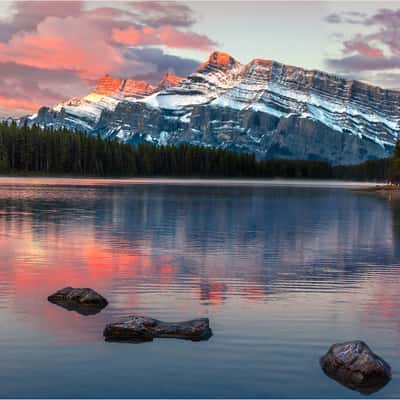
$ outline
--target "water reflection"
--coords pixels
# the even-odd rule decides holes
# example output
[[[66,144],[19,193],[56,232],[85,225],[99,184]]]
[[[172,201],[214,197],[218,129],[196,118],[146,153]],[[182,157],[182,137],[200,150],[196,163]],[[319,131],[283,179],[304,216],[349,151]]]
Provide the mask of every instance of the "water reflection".
[[[280,188],[213,188],[156,186],[116,187],[28,187],[2,187],[0,194],[0,235],[5,238],[0,244],[2,258],[8,260],[0,275],[3,283],[14,286],[16,306],[28,310],[38,305],[21,303],[20,296],[27,297],[38,292],[43,295],[68,284],[74,286],[85,285],[112,292],[118,304],[131,308],[138,302],[142,289],[158,293],[169,289],[175,292],[177,284],[184,289],[188,287],[201,304],[222,305],[229,296],[238,296],[247,300],[264,302],[269,296],[291,291],[334,290],[334,284],[353,286],[359,284],[359,275],[371,273],[377,264],[389,264],[397,254],[395,243],[398,239],[396,223],[391,224],[390,211],[396,219],[397,203],[388,208],[386,203],[370,197],[349,195],[346,191]],[[10,300],[9,288],[0,295]]]
[[[189,277],[196,282],[200,301],[221,304],[229,294],[244,296],[250,291],[250,297],[263,299],[267,293],[280,292],[290,289],[290,281],[300,290],[312,290],[314,284],[322,285],[322,281],[350,283],[360,274],[373,269],[376,264],[390,264],[397,255],[400,225],[396,221],[399,210],[398,202],[392,203],[389,209],[385,203],[369,197],[351,196],[346,192],[288,189],[271,189],[249,188],[245,191],[235,188],[162,187],[143,186],[139,187],[81,188],[69,187],[58,190],[47,188],[2,188],[0,195],[0,233],[5,239],[0,244],[2,253],[9,261],[2,271],[3,281],[12,280],[20,285],[23,292],[36,289],[46,269],[57,271],[54,277],[43,282],[49,289],[61,282],[87,281],[100,287],[120,284],[122,278],[154,285],[165,285],[182,282]],[[393,214],[393,225],[389,213]]]
[[[225,387],[214,387],[216,395],[248,397],[274,395],[311,395],[310,387],[293,386],[293,392],[285,392],[285,385],[278,386],[282,376],[295,381],[293,369],[301,361],[311,366],[320,354],[316,351],[335,341],[353,338],[359,335],[373,342],[385,336],[385,346],[380,353],[395,354],[400,345],[400,318],[396,311],[400,304],[398,275],[400,239],[400,202],[351,192],[345,189],[252,186],[240,187],[149,185],[69,186],[35,185],[25,186],[9,183],[0,187],[0,321],[29,322],[30,330],[45,335],[53,343],[97,343],[102,341],[101,333],[106,323],[122,316],[139,313],[164,320],[182,320],[200,316],[209,316],[215,335],[209,342],[209,356],[220,360],[221,371],[217,373],[219,382],[227,381],[222,368],[235,351],[238,363],[248,358],[250,376],[242,391],[224,391]],[[85,317],[64,310],[47,302],[47,295],[66,285],[76,287],[91,287],[108,297],[109,306],[99,314]],[[275,361],[279,369],[267,372],[277,380],[274,392],[266,393],[256,382],[267,358]],[[323,385],[329,385],[320,377],[317,362],[310,372]],[[393,394],[392,383],[380,393]],[[330,392],[340,397],[345,394],[332,387]],[[141,395],[163,396],[150,390]],[[327,397],[322,392],[314,392],[318,396]]]
[[[393,237],[395,254],[398,258],[400,255],[400,198],[389,198],[387,201],[389,202],[392,214]]]

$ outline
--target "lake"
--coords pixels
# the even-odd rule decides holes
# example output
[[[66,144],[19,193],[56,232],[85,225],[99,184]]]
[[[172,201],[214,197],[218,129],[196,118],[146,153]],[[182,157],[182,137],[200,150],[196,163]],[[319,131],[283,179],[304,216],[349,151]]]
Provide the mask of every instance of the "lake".
[[[0,397],[102,397],[202,397],[317,397],[347,398],[363,396],[340,385],[326,376],[320,369],[319,360],[332,343],[355,339],[363,339],[393,367],[393,380],[371,397],[400,397],[400,200],[349,191],[358,184],[301,182],[138,180],[125,181],[15,178],[0,178],[0,366],[1,376]],[[105,324],[130,314],[143,315],[169,321],[208,317],[213,331],[211,340],[200,342],[164,339],[138,344],[104,342],[102,334]],[[47,302],[47,295],[67,285],[93,288],[109,299],[109,306],[96,315],[84,316]]]

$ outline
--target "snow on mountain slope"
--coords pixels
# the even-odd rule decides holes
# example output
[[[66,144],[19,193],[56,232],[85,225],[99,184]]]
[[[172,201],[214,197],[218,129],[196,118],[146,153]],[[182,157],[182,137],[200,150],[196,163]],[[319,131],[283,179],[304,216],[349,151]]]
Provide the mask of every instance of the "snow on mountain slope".
[[[63,120],[61,124],[59,124],[56,117],[54,123],[46,121],[44,125],[63,126],[71,127],[74,129],[82,129],[86,131],[91,131],[95,127],[101,116],[103,110],[108,110],[113,111],[120,100],[118,98],[94,92],[80,99],[75,98],[59,104],[54,107],[51,111],[63,115]],[[39,120],[39,123],[43,125],[43,122]],[[34,119],[33,122],[37,122]]]
[[[114,78],[108,75],[100,79],[95,90],[87,96],[80,99],[72,99],[51,109],[43,108],[36,115],[26,119],[28,123],[76,128],[133,143],[144,140],[161,144],[187,143],[254,152],[259,158],[304,158],[325,160],[334,163],[352,163],[390,155],[400,131],[400,92],[381,88],[318,71],[285,65],[271,60],[255,59],[245,66],[226,53],[214,52],[195,72],[186,78],[179,78],[168,72],[156,87],[142,81]]]
[[[157,88],[143,81],[115,78],[109,75],[105,75],[104,77],[100,78],[93,92],[82,98],[75,98],[68,100],[53,107],[52,111],[63,114],[63,120],[60,124],[58,121],[51,122],[47,122],[46,125],[63,126],[73,127],[75,129],[82,129],[86,131],[90,131],[94,129],[100,118],[103,111],[113,111],[122,99],[131,99],[131,101],[145,97],[153,93]]]
[[[201,64],[197,71],[192,74],[187,78],[180,81],[176,86],[171,86],[144,99],[142,101],[154,108],[173,110],[178,110],[192,106],[207,103],[216,98],[227,90],[237,85],[240,81],[245,67],[226,53],[214,52],[205,63]]]

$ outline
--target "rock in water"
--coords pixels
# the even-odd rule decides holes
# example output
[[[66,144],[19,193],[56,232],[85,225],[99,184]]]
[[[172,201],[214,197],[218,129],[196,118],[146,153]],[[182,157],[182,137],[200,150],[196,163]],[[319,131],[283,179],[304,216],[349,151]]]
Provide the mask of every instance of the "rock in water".
[[[327,375],[350,389],[359,391],[360,393],[369,394],[377,391],[387,384],[391,378],[391,368],[384,360],[372,352],[368,346],[362,341],[352,341],[338,344],[333,344],[329,350],[320,360],[320,364],[322,368]]]
[[[104,297],[92,289],[88,288],[80,288],[64,287],[48,297],[48,301],[70,310],[75,311],[83,315],[92,315],[97,313],[107,306],[108,302]]]
[[[187,321],[170,323],[157,320],[152,318],[140,316],[130,316],[115,323],[108,324],[105,329],[103,334],[106,341],[129,341],[136,342],[151,341],[155,338],[172,338],[185,339],[195,341],[207,340],[212,336],[212,332],[209,326],[209,318],[203,318]]]

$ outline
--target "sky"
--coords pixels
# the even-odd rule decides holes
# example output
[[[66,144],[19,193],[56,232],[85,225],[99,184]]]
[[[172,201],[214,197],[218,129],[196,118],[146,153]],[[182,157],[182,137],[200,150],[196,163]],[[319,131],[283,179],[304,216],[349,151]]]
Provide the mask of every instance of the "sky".
[[[145,80],[155,84],[167,70],[186,77],[215,50],[227,52],[241,62],[247,63],[254,58],[265,58],[310,69],[319,69],[353,79],[358,79],[387,88],[400,89],[400,2],[326,1],[147,1],[112,2],[98,1],[0,1],[0,116],[16,116],[36,111],[41,105],[52,106],[68,98],[82,96],[91,91],[99,78],[107,73],[119,77]]]

